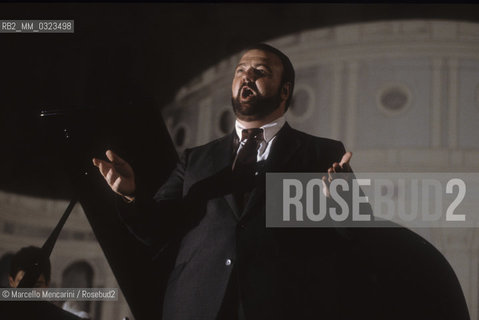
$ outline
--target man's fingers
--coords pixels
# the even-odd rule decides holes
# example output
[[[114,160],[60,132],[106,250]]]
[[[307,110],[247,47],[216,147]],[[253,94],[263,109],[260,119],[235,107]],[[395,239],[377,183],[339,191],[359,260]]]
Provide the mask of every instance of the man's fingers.
[[[115,180],[111,183],[111,187],[114,191],[119,192],[116,190],[119,190],[120,186],[120,185],[122,182],[122,181],[121,177],[117,176]]]
[[[328,169],[328,179],[329,183],[332,181],[333,177],[332,178],[332,173],[334,172],[332,167]]]
[[[333,170],[331,171],[336,172],[341,171],[341,168],[339,163],[336,162],[332,164],[332,168]]]
[[[105,154],[106,154],[106,156],[108,159],[109,160],[113,162],[114,160],[115,153],[113,151],[109,150],[107,150]]]
[[[331,166],[327,171],[328,175],[323,177],[322,179],[325,184],[325,186],[323,189],[323,193],[330,195],[329,194],[329,185],[332,181],[335,178],[332,176],[338,177],[338,174],[344,172],[351,172],[351,169],[349,165],[349,162],[352,156],[352,152],[346,152],[343,156],[340,162],[334,162]]]
[[[114,192],[127,198],[132,201],[134,198],[125,196],[125,194],[131,195],[135,192],[135,188],[134,173],[130,165],[120,157],[110,150],[107,150],[106,153],[108,160],[103,160],[96,158],[92,158],[93,165],[96,166],[107,183]]]
[[[100,161],[102,161],[96,158],[93,158],[92,161],[93,165],[97,167],[99,167]]]
[[[111,150],[107,150],[106,153],[107,158],[112,162],[116,164],[121,164],[125,163],[125,160],[124,160],[112,151]]]
[[[350,161],[352,156],[352,152],[346,152],[343,156],[339,164],[342,168],[345,164],[349,164]]]
[[[107,173],[109,169],[109,167],[107,163],[103,161],[101,162],[100,162],[98,167],[103,177],[106,177]]]
[[[99,160],[97,167],[98,167],[100,172],[102,175],[102,176],[106,178],[108,171],[113,168],[113,166],[112,164],[102,160]]]
[[[119,176],[113,166],[113,164],[106,161],[95,158],[93,160],[93,164],[97,167],[104,178],[109,185],[111,186],[116,178]]]
[[[327,178],[325,177],[327,176],[323,176],[322,179],[323,183],[323,187],[322,190],[323,194],[327,197],[330,197],[329,184],[329,182]]]
[[[112,184],[114,180],[116,175],[115,175],[113,170],[110,168],[107,172],[106,177],[105,175],[105,179],[109,185],[113,185]]]

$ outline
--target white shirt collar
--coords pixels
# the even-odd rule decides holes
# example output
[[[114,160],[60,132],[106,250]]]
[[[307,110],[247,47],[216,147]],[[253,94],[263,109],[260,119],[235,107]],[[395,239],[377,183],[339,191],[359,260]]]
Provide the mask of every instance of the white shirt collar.
[[[276,135],[283,126],[285,123],[285,117],[283,114],[282,116],[276,119],[271,122],[260,127],[263,131],[263,135],[264,139],[267,143]],[[235,125],[235,131],[241,141],[242,135],[242,130],[247,128],[245,128],[238,120],[236,120]]]

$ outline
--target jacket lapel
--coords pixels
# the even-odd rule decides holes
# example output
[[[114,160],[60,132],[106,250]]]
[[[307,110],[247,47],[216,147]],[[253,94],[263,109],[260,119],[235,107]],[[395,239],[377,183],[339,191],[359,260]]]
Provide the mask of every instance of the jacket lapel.
[[[276,139],[269,155],[265,165],[265,172],[284,172],[288,170],[288,164],[292,159],[294,155],[296,155],[297,151],[300,147],[303,140],[299,138],[296,131],[291,128],[287,122],[286,122],[283,127],[278,133]]]
[[[278,132],[263,170],[260,174],[260,180],[257,186],[251,191],[250,196],[242,212],[241,212],[231,192],[224,196],[233,213],[238,220],[244,218],[254,211],[252,208],[259,202],[264,201],[265,193],[266,172],[278,172],[287,171],[288,165],[297,151],[301,146],[301,141],[295,131],[290,127],[288,123],[285,123],[282,129]],[[210,153],[211,157],[212,170],[211,174],[215,174],[227,168],[231,168],[234,159],[235,151],[233,147],[233,140],[236,134],[234,131],[218,143]]]
[[[265,201],[266,172],[284,172],[288,170],[288,163],[292,160],[294,160],[293,157],[301,146],[301,139],[299,139],[295,131],[286,122],[282,129],[278,132],[265,165],[263,172],[261,172],[258,184],[252,191],[243,211],[242,220],[253,212],[254,212],[253,208],[258,202]]]
[[[234,154],[233,141],[236,134],[234,131],[224,139],[217,144],[213,150],[211,154],[211,162],[213,166],[213,174],[221,171],[227,169],[225,168],[231,169],[234,158]],[[224,196],[225,200],[231,208],[233,212],[237,219],[239,219],[241,213],[231,192]]]

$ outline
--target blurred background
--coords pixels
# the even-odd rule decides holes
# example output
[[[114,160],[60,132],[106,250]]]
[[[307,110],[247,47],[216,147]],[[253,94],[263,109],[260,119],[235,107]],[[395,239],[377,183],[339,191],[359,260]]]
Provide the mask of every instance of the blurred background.
[[[56,160],[51,157],[52,143],[45,139],[38,115],[45,108],[76,108],[90,110],[114,110],[116,106],[130,106],[141,112],[142,108],[152,107],[160,109],[178,153],[189,147],[202,144],[230,132],[234,122],[230,104],[230,86],[234,68],[244,47],[255,42],[267,42],[287,53],[296,69],[296,85],[293,103],[286,118],[293,127],[312,134],[341,140],[354,154],[352,164],[355,171],[479,172],[479,6],[472,4],[240,4],[123,4],[119,3],[51,4],[13,4],[1,3],[0,19],[75,19],[75,34],[0,34],[0,135],[1,139],[0,216],[0,284],[7,287],[6,276],[11,254],[28,245],[41,246],[67,206],[72,190]],[[66,224],[51,258],[53,287],[119,287],[83,213],[78,204]],[[416,231],[431,242],[444,254],[455,270],[464,291],[472,319],[479,319],[479,233],[474,229],[421,229]],[[93,319],[111,320],[131,315],[128,306],[121,295],[118,302],[91,302],[78,307],[89,312]]]

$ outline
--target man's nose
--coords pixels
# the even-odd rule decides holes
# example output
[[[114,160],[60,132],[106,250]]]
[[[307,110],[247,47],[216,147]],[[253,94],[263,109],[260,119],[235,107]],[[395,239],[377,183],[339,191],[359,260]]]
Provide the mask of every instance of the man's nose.
[[[249,68],[244,72],[243,76],[243,80],[246,82],[254,82],[257,78],[257,74],[255,73],[253,68]]]

